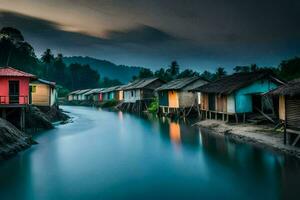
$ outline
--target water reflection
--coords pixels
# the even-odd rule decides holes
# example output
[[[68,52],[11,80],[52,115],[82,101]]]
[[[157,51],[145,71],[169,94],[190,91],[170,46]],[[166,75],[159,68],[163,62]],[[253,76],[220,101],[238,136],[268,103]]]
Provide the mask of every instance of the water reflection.
[[[171,120],[167,118],[158,118],[154,115],[146,115],[136,116],[131,114],[119,112],[110,112],[82,107],[78,108],[66,107],[66,109],[77,117],[72,124],[65,125],[39,135],[36,139],[40,144],[25,152],[13,159],[0,165],[0,199],[20,199],[24,200],[49,199],[142,199],[271,199],[293,198],[297,195],[300,176],[300,170],[299,161],[287,156],[270,151],[234,141],[228,138],[221,137],[192,125],[193,121]]]

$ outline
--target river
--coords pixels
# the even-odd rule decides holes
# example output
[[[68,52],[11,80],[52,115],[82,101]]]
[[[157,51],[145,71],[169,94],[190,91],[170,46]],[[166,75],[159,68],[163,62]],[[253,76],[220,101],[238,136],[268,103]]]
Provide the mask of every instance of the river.
[[[192,127],[186,122],[172,122],[165,118],[158,119],[152,116],[139,116],[118,112],[112,112],[83,107],[63,106],[64,110],[68,111],[73,118],[73,123],[58,126],[54,129],[36,135],[35,139],[39,144],[21,153],[17,156],[7,161],[0,163],[0,200],[7,200],[76,200],[89,199],[93,200],[108,199],[218,199],[277,199],[290,198],[297,194],[300,177],[300,162],[294,158],[245,144],[238,143],[229,139],[206,133],[196,127]]]

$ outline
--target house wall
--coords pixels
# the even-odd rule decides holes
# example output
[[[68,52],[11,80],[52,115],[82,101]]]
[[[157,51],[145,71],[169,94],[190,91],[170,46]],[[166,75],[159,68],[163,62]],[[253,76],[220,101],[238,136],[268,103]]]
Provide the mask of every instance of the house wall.
[[[118,92],[118,100],[121,101],[124,99],[124,95],[123,90],[119,91]]]
[[[173,108],[178,108],[179,106],[179,97],[177,91],[168,91],[168,107]]]
[[[194,105],[196,102],[197,104],[197,94],[195,93],[184,91],[180,91],[179,93],[178,91],[179,107],[185,108],[183,107],[190,107]]]
[[[208,110],[208,94],[206,93],[202,93],[201,96],[201,109],[204,110]]]
[[[159,104],[161,106],[167,106],[169,105],[168,100],[169,102],[168,97],[168,91],[160,91],[158,92]]]
[[[285,102],[286,100],[286,118],[287,128],[296,129],[296,130],[300,130],[300,111],[299,113],[300,107],[300,98],[299,96],[296,96],[292,97],[286,97]]]
[[[49,85],[44,84],[40,84],[39,83],[35,84],[30,84],[31,88],[32,86],[31,98],[31,102],[33,105],[44,106],[50,106],[50,89],[51,89]]]
[[[281,96],[283,95],[279,96],[279,119],[284,120],[285,120],[285,111],[286,113],[285,108],[285,96]]]
[[[50,106],[52,106],[57,102],[57,98],[58,96],[56,88],[51,88],[51,93]]]
[[[19,104],[28,104],[29,102],[29,85],[30,79],[26,77],[1,77],[0,80],[0,96],[5,96],[7,98],[3,98],[1,97],[1,103],[5,104],[9,104],[9,81],[19,81]],[[24,97],[25,95],[25,99]]]
[[[216,111],[219,112],[227,112],[227,96],[225,95],[216,95],[216,102],[217,100],[216,105]]]
[[[103,101],[103,93],[99,93],[99,94],[98,98],[100,102]]]
[[[256,94],[260,94],[265,93],[269,91],[278,87],[278,85],[267,79],[263,79],[255,82],[254,83],[235,92],[236,114],[237,113],[253,112],[252,100],[252,96],[250,95]]]
[[[227,112],[230,113],[235,113],[235,96],[232,94],[228,95],[227,96]]]
[[[73,95],[68,95],[68,101],[72,101],[73,99]]]
[[[124,91],[124,102],[127,102],[134,103],[138,100],[141,100],[141,93],[139,89],[135,90],[128,90]]]

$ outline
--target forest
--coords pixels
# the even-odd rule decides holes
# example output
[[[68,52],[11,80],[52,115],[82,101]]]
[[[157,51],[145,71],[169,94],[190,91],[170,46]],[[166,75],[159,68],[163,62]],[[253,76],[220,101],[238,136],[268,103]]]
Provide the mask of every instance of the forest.
[[[50,49],[46,49],[40,58],[37,57],[33,47],[27,42],[21,32],[17,29],[10,27],[5,27],[0,30],[0,66],[10,66],[36,75],[39,77],[47,80],[56,82],[60,88],[59,92],[61,96],[65,95],[68,91],[88,88],[107,87],[122,84],[119,80],[101,76],[97,71],[91,68],[89,64],[72,63],[66,64],[62,54],[54,55]],[[219,67],[213,72],[206,70],[201,73],[190,69],[180,70],[180,66],[176,61],[172,61],[170,65],[159,69],[160,70],[153,71],[147,68],[141,68],[138,74],[131,79],[133,79],[152,77],[158,77],[166,81],[169,81],[177,78],[181,78],[193,76],[200,76],[209,81],[213,81],[230,74],[223,67]],[[300,57],[295,57],[287,60],[283,60],[278,66],[258,66],[254,64],[247,66],[237,66],[233,68],[233,72],[250,72],[263,70],[267,70],[275,74],[280,78],[288,81],[293,79],[300,78]]]

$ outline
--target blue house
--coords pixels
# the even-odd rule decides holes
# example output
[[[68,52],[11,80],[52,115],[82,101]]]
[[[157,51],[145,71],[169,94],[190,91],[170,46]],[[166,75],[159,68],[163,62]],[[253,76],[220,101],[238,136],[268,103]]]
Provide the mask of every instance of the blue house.
[[[283,84],[283,82],[278,79],[270,72],[263,71],[261,72],[235,73],[235,74],[222,78],[216,81],[202,86],[198,88],[194,89],[194,91],[201,92],[201,111],[205,114],[205,118],[213,118],[217,119],[221,116],[223,120],[228,120],[231,115],[235,116],[237,122],[240,114],[245,118],[247,113],[252,113],[254,112],[263,113],[272,107],[273,102],[269,99],[265,99],[264,94],[274,89]]]

